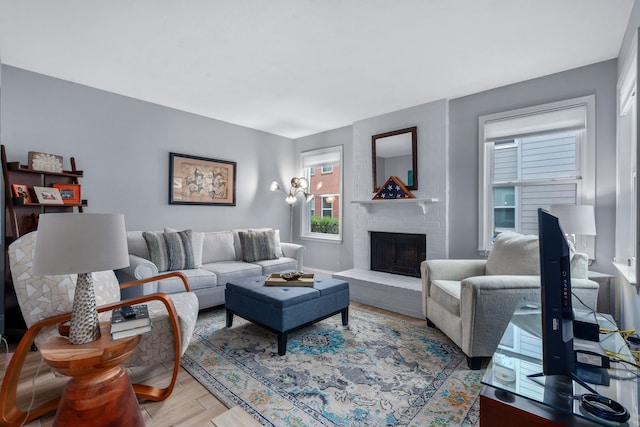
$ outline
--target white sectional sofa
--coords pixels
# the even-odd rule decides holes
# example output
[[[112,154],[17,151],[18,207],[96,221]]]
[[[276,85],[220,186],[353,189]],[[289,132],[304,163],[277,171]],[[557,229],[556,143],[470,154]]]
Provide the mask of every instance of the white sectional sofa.
[[[303,265],[304,246],[291,243],[280,242],[278,230],[266,229],[243,229],[199,232],[188,230],[180,231],[167,228],[161,232],[127,231],[130,263],[128,267],[116,271],[116,275],[121,283],[155,276],[163,271],[175,270],[184,273],[187,277],[192,291],[197,295],[201,309],[224,304],[225,285],[232,280],[290,270],[302,271]],[[121,295],[127,298],[157,292],[173,293],[182,291],[184,287],[178,281],[170,279],[146,284],[123,290]],[[257,241],[265,245],[251,245]],[[174,268],[187,266],[192,268]],[[153,247],[156,242],[160,247]],[[173,244],[177,240],[182,243]]]

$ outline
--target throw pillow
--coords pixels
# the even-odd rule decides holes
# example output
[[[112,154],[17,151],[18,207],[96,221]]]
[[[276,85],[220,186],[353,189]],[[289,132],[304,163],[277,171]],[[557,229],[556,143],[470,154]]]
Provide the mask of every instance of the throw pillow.
[[[158,268],[159,272],[189,269],[195,268],[195,265],[192,244],[191,229],[178,232],[164,233],[144,232],[143,237],[147,243],[150,259]]]
[[[498,235],[487,260],[485,271],[486,275],[539,275],[539,251],[538,236],[532,235],[524,235],[512,232],[503,232]]]
[[[192,231],[190,230],[185,230],[174,233],[165,233],[164,237],[166,245],[168,257],[168,271],[191,269],[195,269],[194,254],[193,256]]]
[[[282,249],[279,230],[278,229],[264,228],[259,228],[255,229],[233,229],[234,239],[234,244],[236,255],[236,260],[242,260],[242,246],[239,237],[239,232],[256,231],[268,231],[273,230],[275,238],[275,249],[277,258],[284,257],[283,251]]]
[[[275,244],[275,233],[272,229],[267,231],[242,231],[238,233],[242,249],[242,259],[246,262],[253,262],[263,260],[277,259]]]
[[[192,244],[192,248],[195,268],[202,268],[203,261],[202,260],[203,256],[203,252],[204,232],[196,232],[192,231],[191,234]],[[164,228],[164,233],[171,233],[178,232],[178,230],[167,227]]]
[[[164,272],[168,270],[168,258],[165,241],[163,233],[151,232],[143,232],[143,237],[146,243],[149,256],[149,260],[157,266],[159,272]]]

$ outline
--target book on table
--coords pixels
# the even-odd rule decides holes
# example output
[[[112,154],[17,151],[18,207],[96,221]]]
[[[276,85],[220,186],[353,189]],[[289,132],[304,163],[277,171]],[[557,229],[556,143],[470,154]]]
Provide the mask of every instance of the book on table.
[[[112,312],[110,333],[113,333],[136,328],[148,326],[151,324],[148,311],[148,308],[146,304],[139,304],[141,305],[128,306],[124,306],[118,309],[114,309]]]
[[[111,333],[112,340],[115,340],[128,337],[145,333],[151,331],[153,325],[149,324],[148,325],[119,331]]]

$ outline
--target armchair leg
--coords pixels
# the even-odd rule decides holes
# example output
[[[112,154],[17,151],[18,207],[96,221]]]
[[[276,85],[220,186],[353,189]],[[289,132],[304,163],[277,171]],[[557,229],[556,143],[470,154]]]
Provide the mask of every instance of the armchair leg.
[[[481,357],[467,357],[467,361],[468,367],[472,370],[479,370],[482,368],[482,364],[483,358]]]
[[[427,324],[428,327],[432,328],[436,328],[436,326],[431,320],[427,318],[426,320]]]

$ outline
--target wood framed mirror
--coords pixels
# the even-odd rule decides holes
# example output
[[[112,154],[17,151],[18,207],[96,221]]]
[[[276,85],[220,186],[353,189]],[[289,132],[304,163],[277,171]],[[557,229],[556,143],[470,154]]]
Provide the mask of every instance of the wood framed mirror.
[[[372,136],[372,161],[373,183],[373,192],[378,191],[381,185],[383,185],[390,176],[398,176],[406,186],[408,190],[418,190],[417,151],[417,126],[407,128],[375,135]]]

